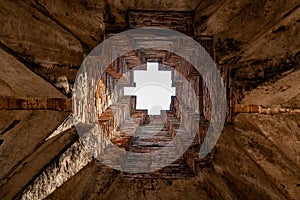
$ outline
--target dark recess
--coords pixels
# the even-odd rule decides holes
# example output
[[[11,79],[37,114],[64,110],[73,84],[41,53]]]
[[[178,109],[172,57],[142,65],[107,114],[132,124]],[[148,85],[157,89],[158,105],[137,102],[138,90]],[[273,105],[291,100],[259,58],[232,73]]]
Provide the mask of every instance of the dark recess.
[[[18,123],[19,125],[20,120],[15,120],[0,134],[3,135],[4,134],[15,127]]]

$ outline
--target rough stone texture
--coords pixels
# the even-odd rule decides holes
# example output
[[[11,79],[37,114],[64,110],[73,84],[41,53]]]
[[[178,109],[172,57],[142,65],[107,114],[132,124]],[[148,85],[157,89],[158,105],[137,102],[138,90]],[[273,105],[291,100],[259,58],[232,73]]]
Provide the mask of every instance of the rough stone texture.
[[[64,0],[55,1],[37,0],[27,0],[28,3],[37,10],[42,13],[47,17],[51,19],[60,26],[66,30],[80,41],[85,51],[94,48],[101,40],[103,36],[105,27],[104,21],[104,17],[105,9],[104,11],[105,4],[101,1],[72,1],[72,2]]]
[[[37,10],[24,2],[19,2],[5,1],[1,3],[1,30],[0,34],[1,38],[1,45],[10,51],[14,55],[20,59],[23,59],[28,66],[34,71],[44,77],[50,79],[51,74],[56,74],[56,78],[63,75],[74,78],[77,72],[67,67],[79,66],[83,59],[83,49],[79,41],[71,34],[66,30],[57,24],[57,23],[41,13]],[[60,66],[58,70],[55,66]]]
[[[68,113],[52,111],[11,111],[1,110],[0,114],[1,116],[1,133],[0,137],[3,141],[0,148],[1,160],[0,158],[1,170],[0,182],[1,186],[0,192],[2,199],[11,199],[21,191],[38,172],[46,166],[53,156],[60,153],[60,149],[65,147],[66,143],[57,141],[56,148],[52,147],[45,140],[49,135],[63,120],[67,115]],[[44,156],[43,154],[48,154]]]
[[[256,105],[251,105],[239,104],[235,104],[234,111],[235,114],[240,113],[251,113],[270,114],[277,114],[286,113],[293,114],[300,113],[300,109],[299,109],[292,107],[283,107],[279,105],[275,105],[267,107],[268,106]]]
[[[167,10],[186,11],[190,11],[195,9],[197,5],[200,1],[198,0],[193,0],[189,1],[179,0],[175,2],[176,1],[168,0],[164,1],[154,0],[144,1],[132,0],[128,0],[129,8],[133,9],[150,10]]]
[[[35,199],[43,199],[53,192],[60,186],[73,176],[90,162],[90,158],[88,154],[85,150],[81,143],[78,141],[71,145],[64,153],[60,155],[59,159],[58,159],[45,169],[43,171],[21,194],[21,199],[26,199],[30,200]]]
[[[110,168],[99,164],[95,162],[91,162],[84,168],[75,175],[70,179],[63,185],[61,187],[57,188],[55,192],[48,196],[46,199],[59,199],[63,198],[74,199],[97,199],[102,193],[106,192],[111,185],[118,173]],[[79,187],[74,188],[74,184]]]
[[[61,98],[10,98],[4,97],[6,98],[0,98],[0,109],[15,110],[47,110],[66,111],[71,112],[72,110],[72,103],[71,99]]]
[[[105,37],[128,28],[126,22],[126,9],[169,10],[187,11],[195,9],[194,28],[196,36],[214,34],[217,59],[220,70],[229,70],[231,75],[228,86],[240,93],[229,98],[236,98],[246,105],[254,104],[253,109],[258,105],[292,107],[299,108],[299,74],[297,70],[299,66],[299,4],[297,0],[285,1],[232,1],[228,0],[178,1],[112,1],[38,1],[28,0],[23,2],[11,1],[3,1],[0,5],[1,73],[0,78],[0,96],[24,99],[28,97],[37,97],[66,98],[45,81],[27,70],[25,66],[54,84],[64,75],[71,84],[86,53]],[[0,157],[1,173],[0,184],[0,199],[9,199],[16,197],[62,199],[226,199],[299,199],[300,172],[299,143],[300,121],[299,114],[279,114],[273,115],[251,114],[239,114],[235,116],[235,124],[226,126],[221,137],[212,153],[205,160],[197,161],[195,151],[187,151],[183,157],[190,170],[197,172],[193,178],[172,180],[164,179],[142,181],[138,179],[131,180],[116,172],[103,166],[86,156],[75,134],[70,121],[56,130],[68,113],[53,111],[15,111],[1,110]],[[106,75],[116,78],[121,74],[127,72],[129,68],[143,63],[145,59],[162,60],[174,67],[178,58],[158,51],[146,51],[138,53],[133,52],[112,64]],[[122,115],[124,110],[117,115],[117,120],[111,120],[111,111],[106,109],[113,104],[107,103],[102,107],[105,118],[103,128],[112,140],[123,148],[129,149],[131,137],[110,134],[112,129],[117,132],[119,123],[124,121]],[[197,120],[191,120],[192,116],[187,113],[182,115],[187,127],[193,128]],[[172,136],[176,133],[177,119],[166,121]],[[241,100],[241,93],[266,81],[265,85],[245,94],[245,99]],[[106,95],[110,94],[111,81],[109,77],[104,82]],[[16,109],[17,102],[8,103],[0,100],[0,107],[6,105],[12,109]],[[198,134],[197,142],[201,144],[205,131],[204,127]],[[183,113],[185,107],[173,106],[177,113]],[[26,103],[30,108],[35,108],[35,100]],[[123,128],[132,129],[137,123],[131,123]],[[118,98],[105,99],[116,104]],[[126,108],[126,113],[133,114],[132,108]],[[268,81],[279,77],[283,78],[278,81]],[[114,107],[115,111],[123,107],[119,105]],[[24,107],[25,100],[18,103]],[[186,98],[185,102],[195,105]],[[183,49],[192,52],[193,48]],[[124,42],[124,48],[129,44]],[[92,106],[96,102],[89,102]]]
[[[49,161],[54,159],[63,152],[64,148],[70,145],[77,136],[75,131],[66,131],[60,135],[44,143],[33,153],[20,163],[24,166],[18,168],[14,173],[14,176],[9,179],[3,186],[2,184],[2,191],[5,195],[1,197],[8,200],[25,188],[26,185],[32,183],[31,180],[36,176],[37,172],[43,170],[45,166],[47,166]],[[9,191],[9,193],[6,192]]]
[[[295,0],[287,1],[234,1],[226,0],[213,2],[204,0],[199,6],[196,11],[195,20],[195,34],[215,34],[217,55],[219,64],[233,67],[231,76],[234,80],[235,89],[241,92],[252,89],[266,80],[274,78],[284,72],[294,69],[299,68],[299,42],[295,41],[299,34],[299,2]]]
[[[300,77],[300,71],[296,71],[283,76],[281,79],[273,83],[274,84],[267,83],[258,87],[258,88],[252,91],[245,94],[245,97],[241,103],[258,105],[258,104],[267,106],[274,105],[279,105],[292,108],[300,108]]]
[[[17,57],[24,60],[33,71],[55,84],[59,77],[65,76],[70,83],[74,81],[77,70],[83,60],[85,55],[98,44],[103,40],[105,30],[126,30],[125,16],[127,9],[132,8],[146,9],[153,10],[159,7],[163,10],[192,10],[196,7],[198,0],[187,2],[182,0],[181,2],[166,1],[162,4],[161,2],[156,0],[150,1],[97,1],[93,0],[68,2],[64,0],[54,1],[42,1],[27,0],[24,2],[17,2],[5,1],[1,3],[1,24],[2,28],[0,33],[2,46],[9,50]],[[35,38],[39,38],[38,42]]]
[[[196,177],[182,180],[165,181],[159,179],[148,188],[146,182],[141,183],[137,180],[133,182],[120,176],[114,181],[104,194],[98,194],[97,198],[104,199],[183,199],[187,198],[192,199],[211,199],[215,198],[222,199],[298,199],[300,178],[299,173],[299,139],[291,139],[298,138],[299,126],[299,116],[295,115],[274,116],[245,114],[240,114],[236,119],[236,127],[227,126],[224,130],[219,142],[215,149],[212,162],[201,166],[201,170]],[[79,188],[85,188],[89,185],[84,183]],[[60,195],[67,194],[63,192],[59,190]],[[282,144],[283,140],[288,142]],[[270,129],[275,130],[270,133]],[[94,186],[88,188],[96,187],[96,182]],[[83,195],[83,192],[77,196]]]
[[[21,63],[12,56],[7,53],[0,48],[0,85],[1,97],[8,97],[21,98],[34,97],[36,98],[41,97],[49,97],[63,98],[66,97],[48,83],[38,76],[32,72]],[[22,74],[22,76],[19,75]]]
[[[33,178],[30,183],[23,187],[23,191],[18,193],[18,198],[25,199],[44,199],[52,193],[59,187],[65,184],[68,184],[69,180],[78,172],[85,169],[85,168],[89,163],[94,162],[92,158],[99,158],[99,155],[108,144],[103,142],[104,137],[106,137],[113,140],[116,136],[116,127],[125,120],[123,116],[127,116],[130,111],[129,107],[128,98],[127,103],[123,101],[117,102],[109,107],[105,112],[100,115],[99,120],[100,129],[96,131],[94,137],[89,136],[87,137],[81,135],[81,140],[78,140],[78,137],[74,137],[74,135],[66,135],[70,138],[64,144],[63,148],[58,155],[50,160],[50,162],[36,174],[39,176]],[[44,142],[48,142],[57,138],[64,137],[65,133],[74,132],[74,128],[72,128],[72,124],[76,123],[72,117],[65,120],[64,125],[53,132]],[[89,149],[85,148],[87,145],[92,146],[95,142],[99,149],[95,152],[90,152]],[[110,111],[118,112],[114,117]],[[100,143],[96,143],[99,141],[96,137],[101,138]],[[105,174],[110,178],[111,174]],[[105,180],[109,183],[110,179]],[[118,106],[122,104],[125,106]],[[13,195],[11,192],[9,195]]]
[[[164,11],[158,12],[151,11],[153,12],[137,11],[131,11],[128,13],[129,25],[130,28],[147,27],[151,26],[156,27],[167,28],[182,32],[189,35],[193,35],[193,13],[191,12],[170,12]]]
[[[270,117],[265,115],[249,115],[245,114],[243,115],[239,115],[236,120],[236,128],[240,134],[240,137],[238,141],[243,147],[242,149],[247,156],[255,161],[257,166],[269,177],[268,179],[274,184],[275,188],[279,188],[278,192],[281,192],[286,198],[297,199],[299,192],[299,187],[297,187],[299,180],[299,129],[299,115],[279,115]],[[266,186],[263,183],[262,186]]]
[[[1,34],[1,43],[16,53],[16,56],[23,58],[34,71],[54,83],[62,76],[66,76],[71,85],[75,77],[77,70],[83,59],[85,54],[102,40],[105,31],[122,30],[126,29],[125,15],[128,8],[152,10],[172,10],[191,11],[196,8],[194,22],[195,34],[215,35],[216,46],[219,64],[233,66],[232,76],[235,80],[235,89],[239,91],[248,90],[284,71],[296,68],[299,63],[298,43],[294,41],[298,34],[299,27],[298,14],[299,7],[296,0],[287,2],[283,1],[277,2],[268,1],[264,2],[258,1],[251,1],[233,2],[228,0],[220,1],[176,1],[176,5],[170,1],[163,2],[159,1],[112,1],[102,2],[90,0],[86,1],[75,1],[69,2],[62,0],[53,2],[28,0],[25,2],[2,2],[3,28]],[[34,39],[38,37],[41,42],[37,43]],[[15,12],[16,18],[12,17]],[[247,79],[246,83],[241,80]],[[19,34],[10,34],[13,32]]]

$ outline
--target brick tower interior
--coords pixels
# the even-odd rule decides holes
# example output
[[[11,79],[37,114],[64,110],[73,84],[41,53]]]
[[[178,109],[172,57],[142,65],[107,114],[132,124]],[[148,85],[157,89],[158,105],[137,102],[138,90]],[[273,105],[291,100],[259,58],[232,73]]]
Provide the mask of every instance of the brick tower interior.
[[[183,0],[171,1],[151,0],[147,1],[127,0],[116,1],[112,0],[99,1],[95,0],[56,1],[38,0],[10,1],[4,0],[0,6],[0,199],[300,199],[300,38],[300,5],[298,1],[224,0],[217,1],[203,0]],[[217,83],[215,79],[208,80],[189,62],[178,54],[157,48],[149,36],[136,34],[133,38],[120,37],[113,42],[118,45],[109,49],[108,66],[100,77],[88,82],[85,75],[80,81],[94,89],[83,91],[82,105],[74,103],[79,93],[75,93],[76,77],[84,60],[98,44],[125,31],[144,27],[164,28],[180,32],[190,38],[205,49],[220,74],[226,95],[226,111],[225,124],[220,137],[211,151],[203,158],[199,158],[199,152],[204,143],[213,115],[212,100],[208,85]],[[137,96],[124,95],[124,87],[136,87],[134,80],[134,70],[147,70],[147,63],[158,63],[158,72],[170,72],[175,95],[170,98],[169,108],[160,111],[160,115],[151,115],[147,109],[137,109]],[[75,116],[81,116],[83,120],[89,121],[95,113],[97,118],[97,130],[90,136],[80,135]],[[168,36],[162,34],[157,39],[160,46],[175,45],[183,55],[197,51],[193,44],[185,44],[183,48]],[[150,48],[131,50],[115,59],[110,58],[132,47],[146,43]],[[86,146],[96,145],[99,151],[91,153]],[[181,152],[180,156],[170,162],[172,156],[170,152]],[[139,156],[132,160],[125,152],[132,152]],[[149,154],[164,149],[163,153]],[[154,93],[152,98],[162,98]],[[188,147],[184,141],[191,141]],[[95,74],[92,68],[88,73]]]

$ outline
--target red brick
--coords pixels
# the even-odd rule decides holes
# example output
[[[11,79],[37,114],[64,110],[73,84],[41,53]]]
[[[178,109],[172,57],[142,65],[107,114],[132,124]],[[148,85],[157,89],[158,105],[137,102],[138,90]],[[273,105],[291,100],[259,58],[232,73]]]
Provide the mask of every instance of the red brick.
[[[56,102],[55,104],[55,99],[54,98],[52,99],[47,99],[47,109],[51,110],[55,110],[56,104],[55,106]]]
[[[9,99],[9,107],[8,105],[9,109],[18,109],[17,100],[18,99]]]
[[[28,105],[28,100],[26,99],[17,99],[16,101],[18,109],[27,109]]]
[[[66,106],[66,99],[64,99],[56,98],[55,101],[55,110],[61,111],[65,110]]]
[[[7,98],[0,98],[0,109],[7,109],[9,107],[9,103]]]
[[[65,110],[68,111],[72,112],[72,99],[70,98],[71,99],[66,99],[66,106]]]
[[[39,98],[38,101],[38,109],[47,109],[47,99],[45,98]]]
[[[235,104],[234,108],[234,112],[237,113],[241,113],[243,110],[243,105],[239,104]]]
[[[254,113],[259,113],[259,106],[255,105],[252,105],[251,108],[251,112]]]
[[[38,100],[35,98],[32,98],[28,99],[28,109],[34,109],[34,110],[38,108]]]

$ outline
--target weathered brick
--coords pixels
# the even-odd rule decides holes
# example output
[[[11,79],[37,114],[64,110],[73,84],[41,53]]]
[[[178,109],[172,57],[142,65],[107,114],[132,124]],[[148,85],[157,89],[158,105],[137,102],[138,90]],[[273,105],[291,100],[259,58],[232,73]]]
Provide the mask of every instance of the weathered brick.
[[[61,111],[65,110],[66,106],[66,99],[64,99],[56,98],[55,101],[55,110]]]
[[[254,113],[259,113],[259,106],[255,105],[251,105],[251,112]]]
[[[14,99],[10,98],[9,101],[9,107],[8,105],[9,109],[18,109],[17,100],[18,99]]]
[[[28,98],[28,109],[34,109],[34,110],[38,108],[38,99],[34,98],[30,98],[29,100]]]
[[[68,111],[70,111],[71,113],[72,109],[72,99],[70,98],[71,99],[66,99],[66,106],[65,110]]]
[[[28,100],[26,99],[17,99],[16,101],[18,109],[27,109],[28,105]]]
[[[128,15],[129,15],[129,25],[131,28],[142,27],[154,26],[158,27],[162,27],[171,29],[186,33],[187,34],[192,34],[193,32],[193,16],[191,12],[177,12],[167,11],[169,12],[163,11],[130,11]]]
[[[47,109],[47,98],[39,98],[38,101],[38,109]]]
[[[237,113],[241,113],[243,109],[243,105],[239,104],[235,104],[234,108],[234,112]]]
[[[55,110],[56,106],[56,103],[54,98],[50,99],[47,99],[47,109],[51,110]]]
[[[0,98],[0,109],[7,109],[9,106],[9,100],[6,98]]]

